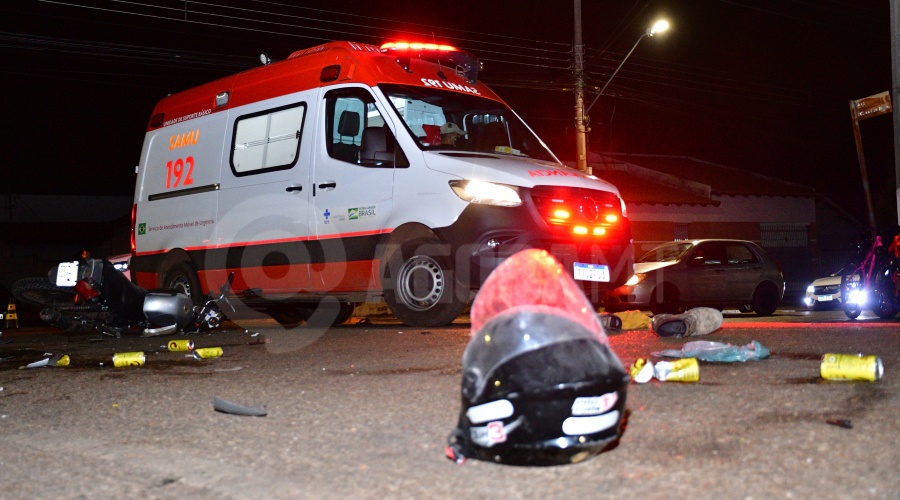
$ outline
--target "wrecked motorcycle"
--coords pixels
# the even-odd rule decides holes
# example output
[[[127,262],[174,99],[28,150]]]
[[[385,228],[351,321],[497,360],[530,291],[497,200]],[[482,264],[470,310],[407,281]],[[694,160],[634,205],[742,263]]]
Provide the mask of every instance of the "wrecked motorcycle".
[[[234,277],[232,273],[217,295],[210,293],[204,304],[195,306],[188,295],[172,290],[147,290],[133,283],[108,260],[87,257],[79,261],[63,262],[51,268],[47,278],[24,278],[14,283],[12,292],[18,301],[44,308],[39,312],[42,320],[63,330],[94,329],[103,334],[117,337],[133,329],[141,329],[144,336],[173,334],[177,332],[190,333],[217,328],[224,316],[219,306],[220,301],[227,303],[226,297]]]

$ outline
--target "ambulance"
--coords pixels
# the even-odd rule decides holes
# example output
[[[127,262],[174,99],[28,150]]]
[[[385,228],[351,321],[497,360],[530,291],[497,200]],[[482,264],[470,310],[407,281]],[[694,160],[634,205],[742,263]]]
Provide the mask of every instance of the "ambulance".
[[[623,284],[633,273],[633,244],[624,202],[613,184],[563,165],[522,119],[477,77],[482,63],[468,53],[446,45],[397,42],[380,46],[338,40],[294,53],[288,57],[169,96],[157,103],[149,121],[139,163],[132,216],[132,279],[143,288],[180,288],[197,302],[234,272],[233,292],[240,301],[283,322],[300,322],[326,303],[340,305],[335,324],[345,320],[358,302],[384,302],[399,320],[414,327],[448,325],[461,314],[490,272],[505,259],[522,249],[544,248],[562,262],[592,300],[599,304],[605,292]]]

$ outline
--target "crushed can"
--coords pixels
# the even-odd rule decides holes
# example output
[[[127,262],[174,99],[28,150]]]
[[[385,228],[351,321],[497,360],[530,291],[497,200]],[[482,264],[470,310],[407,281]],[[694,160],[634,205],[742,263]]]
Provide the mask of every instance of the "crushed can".
[[[60,367],[65,367],[70,365],[71,361],[70,356],[68,355],[61,355],[57,361],[56,359],[55,366]]]
[[[657,379],[661,381],[694,382],[699,381],[699,365],[696,358],[684,358],[676,361],[661,361],[656,363],[655,368],[655,374]]]
[[[178,340],[172,340],[167,343],[168,350],[171,352],[181,352],[192,351],[194,348],[194,344],[192,340],[186,339],[180,339]]]
[[[655,371],[653,364],[642,358],[638,358],[630,369],[630,374],[634,382],[643,384],[649,382],[654,377]]]
[[[861,354],[826,353],[823,357],[820,366],[820,374],[823,379],[832,380],[843,380],[876,381],[882,378],[884,369],[882,361],[879,357],[872,355],[864,356]]]
[[[219,357],[223,355],[223,351],[221,347],[209,347],[205,348],[200,348],[194,349],[193,353],[194,359],[203,359]]]
[[[144,352],[125,352],[123,353],[115,353],[112,358],[114,367],[118,367],[143,366],[146,360]]]

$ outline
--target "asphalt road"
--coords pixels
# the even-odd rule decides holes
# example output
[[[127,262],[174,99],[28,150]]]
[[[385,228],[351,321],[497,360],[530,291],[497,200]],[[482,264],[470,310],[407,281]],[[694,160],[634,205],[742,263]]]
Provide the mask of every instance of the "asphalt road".
[[[579,464],[553,467],[515,467],[471,460],[461,466],[444,457],[443,448],[459,412],[460,360],[470,333],[465,317],[450,327],[425,330],[408,328],[386,317],[322,331],[304,327],[287,330],[270,321],[243,318],[211,334],[191,336],[198,347],[222,346],[224,356],[200,361],[163,347],[175,337],[106,339],[31,328],[5,330],[0,339],[0,498],[481,498],[900,498],[900,476],[897,472],[900,400],[896,370],[900,363],[900,321],[847,320],[840,311],[812,313],[782,309],[770,319],[727,313],[724,328],[701,339],[744,345],[755,339],[773,352],[769,360],[723,364],[701,362],[699,383],[653,382],[628,386],[628,423],[617,447]],[[833,382],[819,377],[820,358],[826,352],[877,354],[884,361],[885,375],[879,382]],[[657,350],[679,348],[686,339],[665,339],[643,329],[610,333],[610,345],[626,365]],[[267,417],[246,417],[213,411],[214,395],[245,406],[265,406]],[[113,353],[144,350],[148,359],[143,367],[112,368]],[[20,368],[49,354],[69,354],[69,367]],[[828,423],[847,420],[851,429]]]

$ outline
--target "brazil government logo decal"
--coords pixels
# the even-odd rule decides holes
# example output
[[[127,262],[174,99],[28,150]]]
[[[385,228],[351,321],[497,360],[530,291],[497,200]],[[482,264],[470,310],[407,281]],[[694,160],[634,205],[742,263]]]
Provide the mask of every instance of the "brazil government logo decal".
[[[348,208],[348,220],[356,220],[368,218],[375,217],[376,213],[376,206],[367,206],[365,207],[360,207]]]
[[[146,223],[140,223],[138,226],[138,233],[139,235],[143,235],[146,234]]]

